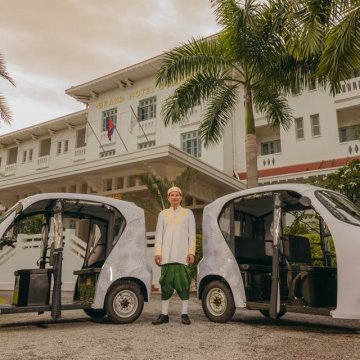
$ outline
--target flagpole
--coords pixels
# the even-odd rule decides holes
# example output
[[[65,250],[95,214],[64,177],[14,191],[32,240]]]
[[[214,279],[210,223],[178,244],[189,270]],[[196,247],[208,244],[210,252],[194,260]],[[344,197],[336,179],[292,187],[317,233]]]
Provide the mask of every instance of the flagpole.
[[[120,137],[120,133],[118,131],[116,126],[115,125],[115,130],[119,137],[121,141],[127,152],[129,152],[121,136]]]
[[[104,152],[105,152],[104,148],[97,136],[89,121],[87,123],[90,127],[98,142],[103,151]]]
[[[130,107],[132,111],[132,112],[136,119],[138,124],[139,124],[140,128],[141,128],[142,132],[145,137],[148,143],[149,141],[147,137],[141,124],[140,125],[140,121],[139,121],[137,116],[136,115],[132,106],[130,104]]]

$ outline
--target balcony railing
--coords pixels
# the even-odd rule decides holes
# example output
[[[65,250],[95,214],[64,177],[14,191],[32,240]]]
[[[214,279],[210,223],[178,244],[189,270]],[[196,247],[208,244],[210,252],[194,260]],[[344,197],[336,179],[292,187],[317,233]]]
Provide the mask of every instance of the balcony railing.
[[[49,167],[49,162],[50,156],[48,155],[40,157],[39,157],[37,161],[37,169],[40,169]]]
[[[76,148],[74,154],[74,161],[76,161],[85,160],[86,148],[87,147],[83,147],[79,148]]]
[[[15,173],[16,167],[16,163],[12,164],[10,164],[5,166],[5,174],[4,174],[5,176],[14,175]]]
[[[155,123],[156,119],[154,118],[151,119],[142,121],[137,123],[134,128],[136,131],[136,135],[141,136],[139,135],[143,135],[143,133],[147,134],[155,132]]]
[[[359,96],[360,94],[360,77],[356,77],[356,78],[349,79],[342,82],[340,91],[335,97],[335,102],[345,100],[349,98],[353,98],[355,96]]]

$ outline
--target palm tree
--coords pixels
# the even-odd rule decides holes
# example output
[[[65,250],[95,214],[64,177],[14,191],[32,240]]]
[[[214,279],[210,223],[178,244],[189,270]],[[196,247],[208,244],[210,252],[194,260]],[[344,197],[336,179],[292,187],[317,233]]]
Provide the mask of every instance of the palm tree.
[[[330,90],[334,94],[339,91],[341,81],[353,77],[353,72],[360,68],[360,0],[320,0],[316,1],[304,0],[283,0],[286,7],[286,15],[284,18],[286,23],[284,37],[288,51],[292,53],[296,58],[301,60],[310,58],[317,59],[316,69],[317,68],[316,76],[322,84],[327,81],[330,85]]]
[[[174,185],[180,187],[183,193],[183,199],[185,197],[190,185],[192,179],[194,178],[196,171],[190,168],[186,168],[174,180],[170,180],[166,177],[162,178],[148,173],[137,175],[143,185],[147,187],[150,197],[151,198],[145,198],[130,194],[125,194],[121,199],[135,202],[136,204],[154,215],[158,215],[159,212],[168,206],[167,193],[168,189]]]
[[[2,95],[0,93],[0,116],[3,121],[7,123],[10,123],[12,119],[11,112],[7,104],[6,98]],[[7,80],[13,85],[15,86],[15,82],[14,81],[8,73],[6,68],[4,59],[2,55],[0,53],[0,77],[1,77]]]
[[[240,97],[243,93],[245,134],[245,144],[247,181],[248,188],[258,185],[257,164],[257,147],[253,107],[254,105],[265,114],[269,124],[274,127],[281,125],[287,130],[292,119],[291,111],[287,103],[286,96],[289,91],[298,91],[303,80],[302,78],[306,71],[311,71],[311,66],[296,61],[288,55],[282,39],[279,35],[282,25],[281,17],[274,16],[274,10],[278,14],[285,13],[280,2],[260,3],[254,0],[239,1],[233,0],[210,0],[218,23],[222,30],[218,35],[209,38],[192,39],[187,43],[167,53],[157,76],[157,85],[169,86],[181,82],[173,94],[163,103],[162,114],[165,125],[181,123],[195,106],[201,101],[207,104],[199,129],[205,147],[219,142],[226,126],[234,114],[236,108],[241,102]]]

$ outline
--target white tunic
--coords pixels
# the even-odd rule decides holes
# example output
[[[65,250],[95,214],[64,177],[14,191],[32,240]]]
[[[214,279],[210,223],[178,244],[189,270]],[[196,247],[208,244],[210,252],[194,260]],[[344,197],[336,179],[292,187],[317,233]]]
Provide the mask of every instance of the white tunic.
[[[174,263],[178,263],[187,265],[187,256],[190,254],[195,255],[196,237],[195,221],[194,216],[191,210],[179,206],[175,209],[171,207],[160,212],[157,223],[155,238],[155,256],[160,255],[161,257],[161,264]]]

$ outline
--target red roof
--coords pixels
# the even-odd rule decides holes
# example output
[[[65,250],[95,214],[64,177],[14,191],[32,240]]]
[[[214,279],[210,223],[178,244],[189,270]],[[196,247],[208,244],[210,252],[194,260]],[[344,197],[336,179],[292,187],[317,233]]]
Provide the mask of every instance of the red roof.
[[[329,169],[341,167],[350,161],[356,159],[360,160],[360,156],[353,156],[355,157],[350,157],[319,161],[315,162],[299,164],[292,165],[267,169],[258,170],[258,177],[261,178],[266,178],[266,177],[283,175],[300,173],[310,171]],[[246,172],[238,173],[240,180],[246,180]]]

